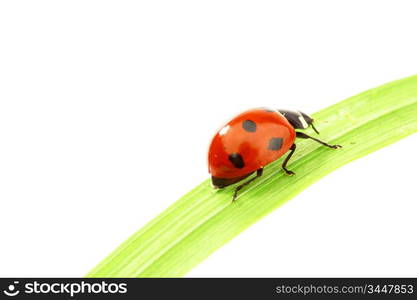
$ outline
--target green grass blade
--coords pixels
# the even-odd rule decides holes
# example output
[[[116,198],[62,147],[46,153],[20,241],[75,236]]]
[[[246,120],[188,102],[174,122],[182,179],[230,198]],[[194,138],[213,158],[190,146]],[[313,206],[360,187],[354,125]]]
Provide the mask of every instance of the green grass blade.
[[[360,94],[322,110],[313,115],[321,133],[320,137],[330,143],[342,144],[344,148],[336,150],[329,149],[309,140],[299,140],[297,150],[290,162],[290,168],[298,174],[292,177],[285,176],[280,169],[281,160],[265,168],[264,176],[243,190],[236,203],[231,203],[233,187],[216,191],[211,188],[209,181],[205,181],[180,199],[122,244],[87,275],[89,277],[175,277],[182,276],[220,247],[251,225],[293,197],[318,180],[341,166],[401,139],[417,131],[417,75],[393,82]]]

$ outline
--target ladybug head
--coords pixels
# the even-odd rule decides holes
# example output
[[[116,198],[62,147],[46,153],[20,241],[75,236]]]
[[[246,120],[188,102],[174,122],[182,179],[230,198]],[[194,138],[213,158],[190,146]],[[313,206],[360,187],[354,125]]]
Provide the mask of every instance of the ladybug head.
[[[316,133],[319,134],[318,130],[314,127],[313,121],[315,121],[310,116],[300,111],[294,111],[279,109],[278,111],[282,114],[295,129],[307,129],[310,125]]]

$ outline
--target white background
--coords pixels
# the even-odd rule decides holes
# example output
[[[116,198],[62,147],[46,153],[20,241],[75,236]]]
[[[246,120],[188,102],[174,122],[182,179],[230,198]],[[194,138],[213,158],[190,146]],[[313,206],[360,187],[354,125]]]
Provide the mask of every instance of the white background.
[[[1,1],[0,9],[0,276],[83,276],[118,245],[174,201],[207,177],[206,152],[210,138],[220,125],[241,110],[261,106],[296,109],[311,113],[367,89],[417,73],[417,5],[414,1],[221,1]],[[337,170],[256,224],[219,250],[192,271],[188,276],[417,276],[416,211],[415,175],[417,139],[415,135]]]

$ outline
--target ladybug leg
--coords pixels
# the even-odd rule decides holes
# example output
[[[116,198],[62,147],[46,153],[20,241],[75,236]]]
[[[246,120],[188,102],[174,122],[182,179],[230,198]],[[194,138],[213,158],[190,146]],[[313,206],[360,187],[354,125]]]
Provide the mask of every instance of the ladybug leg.
[[[316,138],[310,136],[302,132],[296,132],[296,137],[301,138],[307,139],[311,139],[327,147],[334,149],[342,148],[342,146],[340,145],[331,145],[327,143]]]
[[[295,175],[295,172],[291,171],[286,168],[288,162],[292,156],[296,149],[296,144],[293,144],[290,149],[291,151],[288,155],[284,160],[282,166],[283,171],[284,169],[285,174],[290,176]]]
[[[263,168],[259,168],[256,172],[256,176],[252,178],[238,186],[236,188],[234,192],[233,198],[232,201],[233,203],[237,198],[238,192],[245,186],[247,185],[259,177],[262,176],[263,172]]]

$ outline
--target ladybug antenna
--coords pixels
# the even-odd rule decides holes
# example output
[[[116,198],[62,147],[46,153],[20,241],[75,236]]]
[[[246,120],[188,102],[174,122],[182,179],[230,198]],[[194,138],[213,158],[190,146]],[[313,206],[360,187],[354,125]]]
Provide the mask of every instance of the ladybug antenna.
[[[310,124],[314,131],[318,134],[320,134],[318,130],[316,129],[313,123]]]

